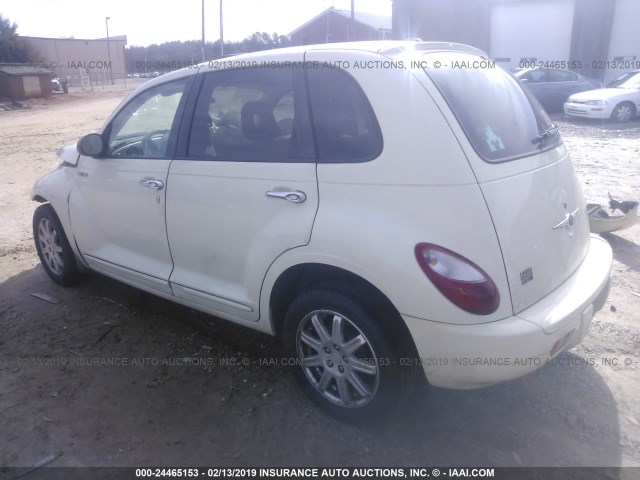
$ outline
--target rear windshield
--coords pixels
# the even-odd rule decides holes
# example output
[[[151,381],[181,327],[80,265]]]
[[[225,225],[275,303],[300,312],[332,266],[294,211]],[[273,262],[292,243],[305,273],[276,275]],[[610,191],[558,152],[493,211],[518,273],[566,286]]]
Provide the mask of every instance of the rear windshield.
[[[426,64],[431,66],[424,70],[435,84],[449,105],[476,152],[486,161],[496,163],[532,155],[556,146],[562,141],[557,129],[541,106],[528,90],[511,75],[503,70],[492,62],[473,55],[454,52],[445,54],[439,52],[425,55]],[[439,64],[440,68],[433,68],[434,64]]]

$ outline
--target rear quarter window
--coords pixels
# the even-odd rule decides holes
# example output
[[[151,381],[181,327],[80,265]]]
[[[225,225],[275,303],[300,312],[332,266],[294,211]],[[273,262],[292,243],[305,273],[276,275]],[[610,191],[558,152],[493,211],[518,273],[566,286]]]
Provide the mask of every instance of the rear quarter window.
[[[459,53],[431,53],[424,56],[429,57],[428,64],[433,64],[437,59],[443,67],[437,69],[425,69],[426,74],[431,78],[451,109],[473,147],[482,159],[491,163],[498,163],[528,156],[556,146],[563,141],[546,113],[535,98],[511,75],[494,64],[474,55]]]
[[[324,67],[306,70],[313,123],[316,135],[319,163],[355,163],[369,161],[379,156],[383,146],[382,134],[371,105],[356,80],[346,72],[337,68]]]

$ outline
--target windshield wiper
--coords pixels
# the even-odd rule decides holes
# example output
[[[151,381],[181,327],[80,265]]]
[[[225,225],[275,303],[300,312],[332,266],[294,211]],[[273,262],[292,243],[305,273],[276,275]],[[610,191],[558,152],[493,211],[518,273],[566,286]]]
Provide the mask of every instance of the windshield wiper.
[[[551,126],[542,132],[538,134],[538,136],[532,140],[533,145],[534,144],[542,144],[545,138],[548,138],[558,133],[558,128],[557,124],[552,124]]]

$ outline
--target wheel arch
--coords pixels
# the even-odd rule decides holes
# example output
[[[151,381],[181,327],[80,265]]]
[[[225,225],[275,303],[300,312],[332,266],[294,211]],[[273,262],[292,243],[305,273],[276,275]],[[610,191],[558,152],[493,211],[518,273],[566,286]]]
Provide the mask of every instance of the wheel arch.
[[[60,216],[52,203],[44,201],[35,210],[32,222],[33,236],[37,252],[43,266],[49,277],[59,284],[65,286],[76,284],[82,279],[85,271],[79,262],[76,254],[63,225]],[[43,222],[47,222],[47,232],[42,230]]]
[[[47,204],[51,207],[61,224],[63,230],[68,240],[75,257],[78,267],[82,272],[87,272],[91,270],[84,260],[76,243],[69,212],[69,198],[72,189],[71,172],[75,172],[75,169],[67,168],[58,168],[38,180],[33,187],[30,196],[32,201],[42,204]]]
[[[269,305],[270,319],[273,332],[278,336],[282,334],[285,315],[288,307],[297,296],[316,287],[324,287],[354,296],[354,300],[362,302],[366,308],[372,309],[378,318],[382,317],[390,321],[381,322],[381,327],[385,333],[398,341],[407,354],[417,357],[417,349],[409,330],[399,312],[389,298],[378,288],[368,280],[346,269],[332,265],[321,263],[301,263],[289,267],[280,274],[274,283],[269,295]]]

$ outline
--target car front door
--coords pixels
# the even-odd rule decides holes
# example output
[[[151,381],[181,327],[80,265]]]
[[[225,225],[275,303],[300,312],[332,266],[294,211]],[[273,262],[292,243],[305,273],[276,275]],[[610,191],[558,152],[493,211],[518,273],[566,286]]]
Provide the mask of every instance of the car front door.
[[[102,133],[106,152],[99,158],[81,156],[77,165],[75,183],[69,199],[70,214],[75,240],[84,258],[93,269],[144,289],[171,295],[168,279],[173,266],[167,239],[165,217],[165,206],[167,175],[176,144],[179,117],[184,105],[189,78],[182,78],[147,89],[131,99],[113,118]]]
[[[578,76],[572,72],[561,70],[549,70],[548,75],[548,79],[551,90],[553,93],[553,104],[556,110],[562,110],[564,103],[570,95],[581,90]]]
[[[174,295],[206,311],[237,321],[257,321],[259,317],[259,298],[262,282],[269,266],[282,252],[308,244],[318,203],[315,156],[302,70],[281,65],[302,60],[289,55],[270,62],[269,68],[249,68],[200,72],[200,92],[195,104],[190,132],[181,158],[174,160],[170,167],[167,194],[167,232],[175,266],[170,278]]]

